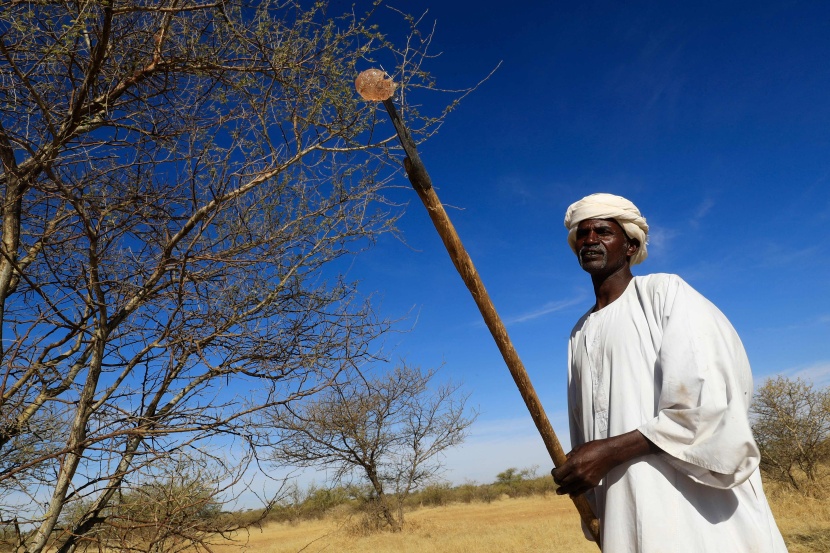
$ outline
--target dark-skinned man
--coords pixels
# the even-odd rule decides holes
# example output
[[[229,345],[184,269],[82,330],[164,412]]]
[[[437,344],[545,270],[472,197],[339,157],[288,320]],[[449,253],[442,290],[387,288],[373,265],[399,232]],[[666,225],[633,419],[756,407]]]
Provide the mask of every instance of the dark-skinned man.
[[[576,323],[569,342],[568,398],[572,448],[566,463],[552,472],[560,494],[586,494],[601,523],[602,550],[606,553],[786,552],[786,548],[763,493],[758,467],[760,456],[752,435],[747,414],[752,392],[752,376],[744,348],[724,314],[676,275],[660,274],[633,277],[631,266],[647,258],[648,225],[634,204],[624,198],[609,194],[593,194],[569,206],[565,220],[570,244],[583,270],[591,275],[596,304]]]

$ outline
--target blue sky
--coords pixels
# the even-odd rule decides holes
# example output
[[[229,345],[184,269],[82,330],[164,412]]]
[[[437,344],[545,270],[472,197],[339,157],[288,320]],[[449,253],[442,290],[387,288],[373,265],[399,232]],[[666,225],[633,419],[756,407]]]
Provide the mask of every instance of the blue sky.
[[[461,237],[479,271],[561,439],[568,446],[565,406],[566,341],[573,323],[593,302],[591,286],[568,247],[562,221],[567,205],[587,194],[602,191],[626,196],[639,206],[652,228],[649,258],[634,273],[676,272],[721,308],[742,336],[758,384],[771,375],[801,376],[822,385],[830,384],[830,6],[824,2],[515,2],[462,2],[404,2],[399,8],[437,22],[433,51],[443,53],[428,66],[443,87],[458,88],[476,83],[501,61],[500,69],[452,113],[438,134],[419,151]],[[537,465],[546,472],[551,465],[500,355],[418,199],[401,176],[390,196],[410,204],[401,223],[407,245],[389,238],[353,263],[349,276],[360,280],[363,293],[375,293],[381,313],[392,318],[406,317],[398,327],[409,331],[387,337],[387,353],[421,366],[443,366],[442,377],[463,381],[481,415],[466,445],[447,456],[449,480],[489,482],[504,468]],[[414,90],[411,100],[428,104],[438,99]]]

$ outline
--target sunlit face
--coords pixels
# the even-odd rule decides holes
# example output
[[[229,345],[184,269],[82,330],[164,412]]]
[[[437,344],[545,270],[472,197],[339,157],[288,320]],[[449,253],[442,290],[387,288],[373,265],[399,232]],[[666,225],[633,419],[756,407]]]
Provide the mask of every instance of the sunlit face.
[[[611,219],[587,219],[580,222],[577,228],[575,247],[580,265],[585,271],[593,275],[612,274],[627,264],[638,248],[637,242],[628,238],[621,226],[615,221]]]

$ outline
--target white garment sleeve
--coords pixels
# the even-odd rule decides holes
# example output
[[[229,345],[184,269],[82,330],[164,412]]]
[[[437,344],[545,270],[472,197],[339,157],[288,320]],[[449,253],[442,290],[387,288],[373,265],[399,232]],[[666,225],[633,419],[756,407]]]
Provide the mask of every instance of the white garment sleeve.
[[[677,469],[700,483],[719,488],[730,488],[743,482],[758,466],[760,455],[751,432],[747,412],[752,390],[752,380],[748,360],[737,333],[725,317],[717,308],[678,277],[674,276],[661,292],[662,301],[653,301],[654,317],[662,323],[663,334],[657,361],[655,384],[659,389],[657,416],[639,428],[640,432],[663,451],[664,458]]]

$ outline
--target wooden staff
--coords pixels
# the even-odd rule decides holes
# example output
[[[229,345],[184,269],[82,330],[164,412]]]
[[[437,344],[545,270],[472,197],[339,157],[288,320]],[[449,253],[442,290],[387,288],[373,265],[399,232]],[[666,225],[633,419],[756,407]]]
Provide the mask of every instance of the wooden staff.
[[[555,466],[559,468],[566,460],[566,456],[518,355],[473,263],[432,186],[431,180],[417,152],[415,143],[399,115],[391,98],[395,85],[379,70],[369,70],[363,73],[376,72],[380,74],[378,81],[370,83],[377,88],[365,95],[361,87],[360,76],[357,82],[358,91],[365,99],[382,101],[391,119],[405,153],[404,166],[409,180],[425,207],[455,266],[477,305],[496,343]],[[581,517],[598,545],[600,545],[599,523],[584,495],[572,498]],[[372,92],[378,93],[374,98]],[[378,74],[373,74],[370,80]]]

